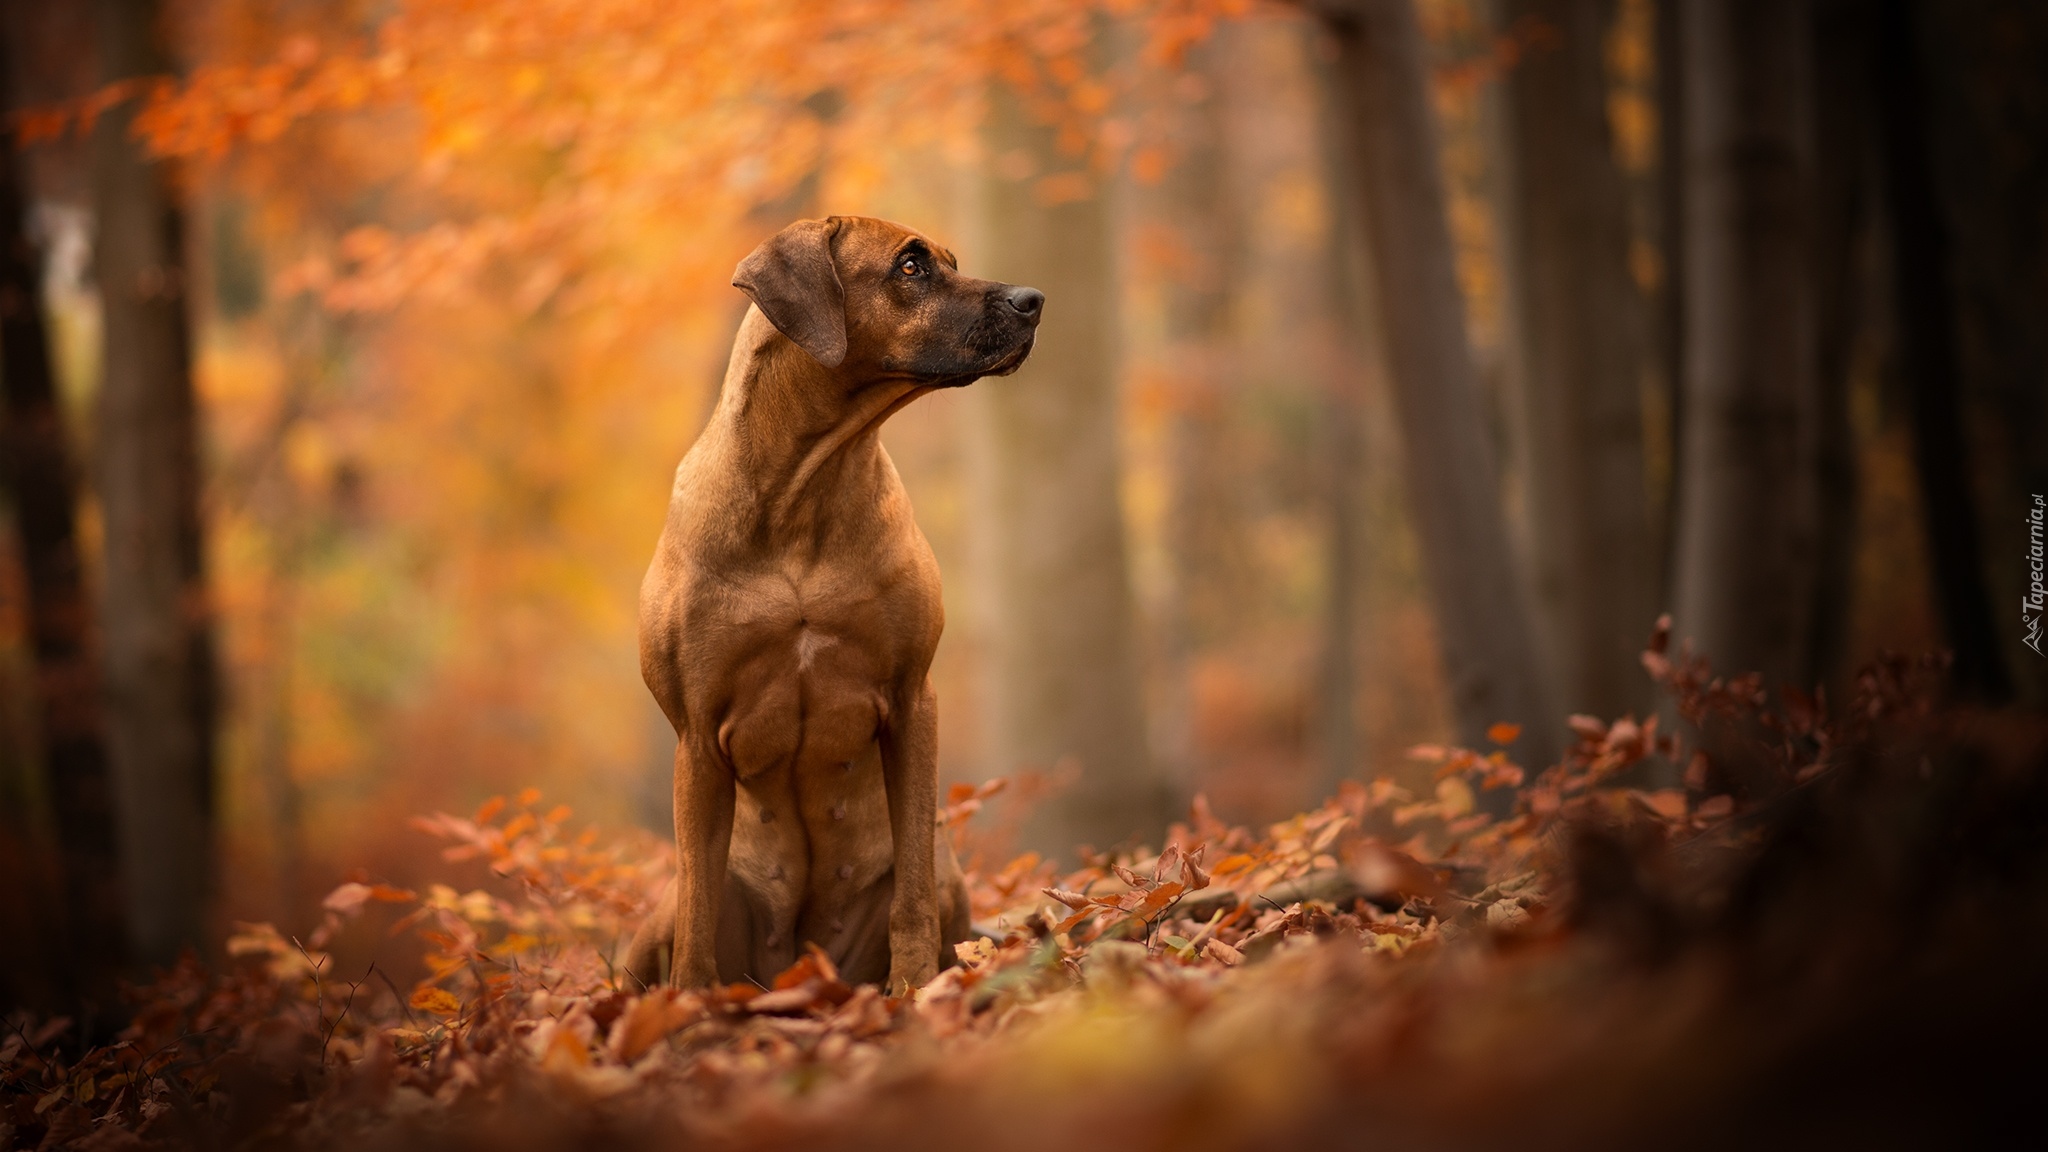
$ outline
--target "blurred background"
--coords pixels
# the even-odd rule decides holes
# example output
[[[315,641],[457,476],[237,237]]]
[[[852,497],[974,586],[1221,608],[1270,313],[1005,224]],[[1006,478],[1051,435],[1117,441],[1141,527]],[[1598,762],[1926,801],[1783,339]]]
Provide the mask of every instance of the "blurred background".
[[[1635,657],[1661,611],[1718,667],[1835,698],[1879,650],[1949,650],[1959,697],[2038,708],[2047,700],[2034,514],[2048,468],[2048,8],[2028,0],[859,0],[110,0],[5,4],[0,86],[11,113],[0,191],[0,874],[0,1001],[57,1003],[254,919],[301,924],[345,873],[406,882],[433,851],[405,818],[535,786],[601,828],[667,836],[671,733],[638,680],[634,602],[678,462],[710,411],[745,298],[727,284],[738,258],[793,218],[884,215],[954,247],[966,272],[1039,286],[1050,298],[1036,356],[1018,375],[920,400],[883,433],[945,573],[948,625],[935,670],[946,781],[1016,777],[1018,843],[1059,852],[1157,834],[1199,794],[1232,822],[1280,819],[1351,779],[1427,780],[1407,748],[1456,741],[1548,764],[1573,713],[1649,715],[1658,705]]]

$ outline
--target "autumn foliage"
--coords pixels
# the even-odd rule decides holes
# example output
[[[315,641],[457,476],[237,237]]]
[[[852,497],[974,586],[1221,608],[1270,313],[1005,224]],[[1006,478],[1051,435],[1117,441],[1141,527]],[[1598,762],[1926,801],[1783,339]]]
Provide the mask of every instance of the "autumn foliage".
[[[342,883],[309,934],[245,924],[216,973],[191,960],[135,992],[135,1021],[114,1044],[79,1053],[69,1021],[15,1018],[0,1049],[0,1134],[20,1147],[476,1147],[1035,1147],[1050,1138],[1098,1147],[1273,1147],[1302,1141],[1428,1147],[1798,1146],[1801,1125],[1865,1110],[1871,1147],[1994,1124],[2022,1070],[1999,1047],[2045,1022],[2037,991],[2048,850],[2031,831],[2048,812],[2048,737],[2036,726],[1939,707],[1937,664],[1894,660],[1870,667],[1844,708],[1805,698],[1769,704],[1751,680],[1719,678],[1659,636],[1645,662],[1695,731],[1740,735],[1740,773],[1646,720],[1573,718],[1577,741],[1566,760],[1527,779],[1505,750],[1417,749],[1439,768],[1433,796],[1376,782],[1263,831],[1223,825],[1200,802],[1163,847],[1096,856],[1062,874],[1030,855],[998,864],[979,857],[970,817],[1001,788],[957,789],[946,814],[970,864],[975,921],[986,928],[932,984],[903,999],[847,984],[815,950],[771,982],[685,992],[627,988],[609,960],[665,875],[663,858],[608,844],[532,792],[416,822],[451,864],[486,862],[491,881],[471,890]],[[408,988],[378,966],[343,970],[329,949],[371,922],[425,965]],[[1474,794],[1516,788],[1511,816],[1488,816]]]
[[[236,699],[223,775],[258,844],[230,829],[232,906],[293,908],[301,869],[325,894],[316,916],[238,924],[217,949],[134,986],[123,1022],[12,1015],[0,1030],[0,1148],[761,1147],[1526,1148],[1990,1146],[2035,1088],[2026,1056],[2048,1025],[2048,730],[1947,703],[1938,661],[1879,660],[1841,701],[1720,675],[1659,632],[1642,661],[1669,705],[1646,716],[1575,717],[1559,764],[1519,763],[1515,725],[1495,725],[1489,747],[1415,746],[1405,768],[1272,824],[1232,825],[1200,798],[1158,844],[1081,853],[1075,868],[1001,848],[1029,788],[956,785],[942,815],[967,870],[977,935],[932,983],[903,998],[849,983],[815,950],[769,982],[690,991],[634,988],[614,961],[670,871],[656,839],[589,827],[551,797],[568,791],[614,826],[646,758],[631,647],[633,594],[665,490],[730,338],[732,263],[780,220],[824,208],[948,219],[961,172],[980,164],[1058,204],[1125,173],[1144,183],[1174,162],[1161,100],[1131,99],[1249,0],[686,0],[404,0],[371,5],[203,4],[209,53],[185,80],[130,82],[18,119],[25,138],[57,139],[130,99],[151,147],[224,208],[207,226],[259,252],[246,315],[222,306],[200,348],[199,385],[209,418],[213,595]],[[1016,155],[972,158],[988,92],[1003,84],[1060,137],[1054,170],[1013,170]],[[1270,667],[1216,658],[1196,668],[1200,711],[1230,730],[1300,727],[1256,694]],[[1447,121],[1479,119],[1484,87],[1552,38],[1527,21],[1438,78]],[[1317,184],[1267,188],[1301,251],[1335,242]],[[1500,326],[1497,260],[1460,260],[1480,337]],[[1378,626],[1396,667],[1430,646],[1426,622]],[[1218,737],[1219,764],[1247,791],[1268,764]],[[1652,108],[1640,99],[1614,115],[1647,158]],[[548,784],[469,806],[480,778]],[[1476,179],[1454,180],[1453,222],[1479,216]],[[435,811],[383,843],[392,804]],[[1105,69],[1102,30],[1120,21],[1124,60]],[[1255,538],[1301,563],[1293,529]],[[336,876],[327,860],[395,868]],[[1140,378],[1140,406],[1171,399]]]

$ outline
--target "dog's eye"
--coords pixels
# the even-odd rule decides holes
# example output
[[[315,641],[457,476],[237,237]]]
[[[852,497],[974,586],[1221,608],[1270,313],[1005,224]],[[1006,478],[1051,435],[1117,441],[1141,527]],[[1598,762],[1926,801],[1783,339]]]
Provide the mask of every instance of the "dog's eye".
[[[913,277],[923,274],[923,267],[913,258],[906,258],[900,263],[898,271],[903,275]]]

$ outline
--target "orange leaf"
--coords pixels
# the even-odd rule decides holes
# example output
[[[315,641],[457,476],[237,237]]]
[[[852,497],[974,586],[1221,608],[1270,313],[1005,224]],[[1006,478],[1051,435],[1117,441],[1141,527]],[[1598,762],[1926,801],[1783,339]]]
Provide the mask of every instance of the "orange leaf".
[[[1213,876],[1227,876],[1244,870],[1253,866],[1256,862],[1256,858],[1250,854],[1238,853],[1227,857],[1216,865],[1209,873]]]
[[[1092,909],[1084,908],[1076,911],[1053,927],[1053,935],[1067,932],[1084,920],[1094,914]]]
[[[1666,820],[1683,820],[1686,808],[1686,798],[1683,791],[1676,789],[1665,789],[1652,792],[1632,791],[1628,794],[1636,801]]]
[[[1177,881],[1164,883],[1147,895],[1143,902],[1132,911],[1142,919],[1149,919],[1156,915],[1178,898],[1185,889],[1183,884]]]
[[[695,1019],[702,1011],[701,1003],[693,996],[681,996],[669,989],[659,989],[634,999],[614,1026],[609,1041],[613,1054],[621,1063],[630,1064],[636,1061],[665,1036]]]
[[[1494,743],[1503,745],[1511,743],[1517,739],[1522,729],[1521,724],[1506,722],[1497,722],[1489,727],[1487,731],[1488,739]]]

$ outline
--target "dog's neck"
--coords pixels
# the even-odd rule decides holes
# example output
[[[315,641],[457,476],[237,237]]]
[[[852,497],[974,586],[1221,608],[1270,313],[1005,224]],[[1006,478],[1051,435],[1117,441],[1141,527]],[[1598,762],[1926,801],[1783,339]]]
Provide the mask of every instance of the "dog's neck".
[[[865,382],[850,380],[840,371],[827,368],[774,329],[754,307],[750,307],[738,334],[720,396],[700,444],[731,456],[745,509],[732,509],[770,529],[808,530],[816,526],[819,513],[834,500],[866,501],[873,495],[867,490],[881,479],[876,467],[885,457],[879,441],[879,428],[894,412],[932,388],[928,383],[898,378]]]

